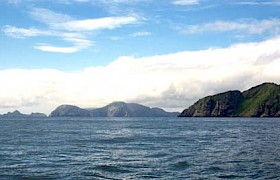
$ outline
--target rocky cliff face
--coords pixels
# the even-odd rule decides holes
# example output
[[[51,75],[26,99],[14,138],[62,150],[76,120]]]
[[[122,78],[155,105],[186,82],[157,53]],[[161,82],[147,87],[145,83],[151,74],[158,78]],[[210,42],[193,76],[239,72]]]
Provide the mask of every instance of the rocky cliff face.
[[[179,113],[170,113],[158,108],[150,108],[139,104],[133,103],[118,102],[114,102],[102,108],[90,109],[83,109],[76,106],[68,105],[64,105],[60,106],[53,111],[50,115],[50,117],[175,117],[179,115]]]
[[[265,83],[258,86],[252,88],[242,93],[239,91],[230,91],[223,93],[211,96],[206,97],[198,101],[187,109],[182,112],[179,116],[182,117],[230,117],[234,116],[251,117],[271,117],[280,116],[280,86],[272,83]]]
[[[276,117],[280,117],[280,109],[279,111],[280,107],[279,108],[280,104],[280,96],[278,95],[276,99],[272,100],[270,100],[260,105],[256,114],[256,116],[266,117],[270,117],[274,116]]]
[[[194,105],[187,109],[182,112],[180,116],[184,116],[188,117],[192,116],[197,117],[212,117],[210,116],[219,117],[229,117],[234,115],[234,113],[242,99],[242,95],[241,92],[237,91],[231,91],[223,93],[212,96],[209,96],[202,99],[195,103]]]

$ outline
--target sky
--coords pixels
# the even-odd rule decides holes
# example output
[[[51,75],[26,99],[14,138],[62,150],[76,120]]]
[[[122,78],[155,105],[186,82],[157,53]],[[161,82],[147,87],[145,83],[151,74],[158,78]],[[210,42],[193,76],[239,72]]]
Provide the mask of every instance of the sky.
[[[82,107],[100,107],[115,101],[135,102],[151,107],[159,107],[169,111],[181,111],[202,97],[229,90],[244,90],[264,82],[280,83],[280,0],[135,0],[0,0],[0,114],[17,109],[24,113],[39,112],[49,113],[58,106],[62,104],[73,104]]]

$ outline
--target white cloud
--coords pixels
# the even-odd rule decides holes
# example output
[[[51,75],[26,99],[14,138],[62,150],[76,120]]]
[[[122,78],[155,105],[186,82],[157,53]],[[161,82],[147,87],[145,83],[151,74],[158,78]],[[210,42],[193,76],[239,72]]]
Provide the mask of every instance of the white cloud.
[[[123,39],[123,37],[117,36],[113,36],[108,38],[111,40],[116,41]]]
[[[63,40],[69,41],[73,43],[77,46],[82,48],[86,48],[92,46],[93,44],[93,42],[89,40],[84,39],[72,38],[66,38]]]
[[[266,32],[275,33],[280,33],[280,19],[267,19],[263,20],[251,20],[231,21],[219,21],[208,23],[197,25],[193,25],[186,27],[188,28],[183,29],[183,32],[190,34],[200,33],[212,31],[221,32],[236,31],[241,32],[245,32],[251,34],[261,34]]]
[[[86,2],[90,2],[90,0],[74,0],[77,2],[82,2],[82,3]]]
[[[74,45],[71,47],[60,47],[43,44],[40,44],[34,47],[36,49],[47,52],[66,53],[74,53],[87,48],[93,46],[93,42],[91,40],[83,39],[84,38],[83,34],[75,33],[69,33],[54,31],[46,31],[38,29],[30,28],[31,29],[18,28],[11,26],[5,26],[3,30],[4,33],[8,36],[15,38],[22,38],[40,36],[56,36],[62,38],[62,40],[67,41],[72,43]]]
[[[7,25],[3,28],[3,32],[7,35],[11,37],[18,38],[32,37],[39,36],[48,36],[53,35],[53,33],[49,31],[45,31],[34,28],[29,28],[27,29],[23,28],[19,28],[12,26]]]
[[[52,27],[57,25],[57,24],[66,22],[74,20],[71,16],[64,14],[55,12],[48,9],[42,8],[33,8],[30,13],[33,18],[38,21],[46,24]]]
[[[0,98],[0,111],[3,112],[17,108],[24,112],[38,111],[49,112],[57,106],[65,103],[72,104],[76,104],[82,107],[98,107],[117,100],[142,103],[146,105],[162,107],[168,110],[181,110],[187,107],[200,98],[211,94],[234,89],[244,90],[252,86],[266,81],[270,81],[280,83],[280,37],[257,43],[238,44],[222,49],[210,49],[198,51],[187,51],[164,55],[139,58],[129,57],[120,57],[110,64],[106,66],[98,67],[89,67],[79,72],[64,72],[56,70],[47,69],[37,70],[5,70],[0,71],[0,83],[5,85],[1,87]],[[70,51],[69,49],[59,49],[61,50]],[[54,48],[51,50],[58,50]]]
[[[22,0],[7,0],[7,2],[13,4],[17,4],[21,3]]]
[[[199,0],[177,0],[173,2],[173,4],[180,5],[192,5],[199,4]]]
[[[48,52],[65,53],[74,53],[80,51],[81,49],[85,49],[91,46],[93,46],[93,42],[89,40],[83,39],[70,38],[66,38],[63,40],[68,41],[74,44],[74,46],[70,47],[60,47],[54,46],[43,44],[35,46],[34,48],[43,51]]]
[[[90,31],[104,29],[112,29],[117,28],[123,25],[132,24],[137,23],[138,19],[135,17],[130,16],[124,17],[108,17],[92,19],[82,19],[78,20],[71,17],[67,15],[60,13],[54,12],[50,10],[42,8],[34,8],[31,13],[32,17],[35,19],[48,25],[52,28],[55,29],[71,31]]]
[[[48,52],[73,53],[92,46],[92,42],[89,37],[93,31],[107,29],[112,29],[119,28],[124,25],[132,24],[136,24],[138,22],[138,18],[132,16],[122,17],[108,17],[93,19],[87,19],[77,20],[68,15],[60,13],[54,12],[50,10],[42,8],[33,8],[31,12],[31,16],[38,21],[47,25],[47,29],[27,28],[20,28],[8,25],[4,26],[2,30],[6,35],[15,38],[20,38],[44,36],[52,36],[59,37],[65,41],[72,42],[74,46],[68,47],[61,47],[49,45],[39,45],[35,46],[35,49]]]
[[[107,5],[112,4],[125,4],[134,3],[138,3],[146,0],[97,0],[97,2],[105,4],[109,4]]]
[[[19,28],[12,26],[6,25],[2,30],[6,35],[15,38],[25,38],[29,37],[48,36],[54,36],[62,38],[85,38],[85,36],[83,33],[75,32],[64,32],[51,30],[47,30],[32,28]]]
[[[241,5],[280,5],[280,1],[276,0],[272,1],[265,1],[261,2],[253,1],[248,1],[234,2],[234,4]]]
[[[47,45],[38,45],[40,46],[35,46],[34,48],[42,51],[49,52],[64,53],[73,53],[79,51],[79,48],[75,47],[59,47]]]
[[[69,31],[90,31],[104,29],[112,29],[117,28],[123,25],[131,24],[135,24],[137,21],[138,20],[134,17],[107,17],[103,18],[93,19],[80,20],[70,21],[63,23],[56,24],[56,27],[61,29],[65,29]]]
[[[145,36],[149,36],[152,34],[149,32],[137,32],[129,35],[132,37],[140,37]]]

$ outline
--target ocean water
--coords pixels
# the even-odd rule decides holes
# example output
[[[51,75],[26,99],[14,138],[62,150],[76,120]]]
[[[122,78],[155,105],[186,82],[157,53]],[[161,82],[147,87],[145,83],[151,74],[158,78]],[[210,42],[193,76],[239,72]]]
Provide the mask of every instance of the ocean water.
[[[90,119],[68,118],[60,118],[58,119],[32,119],[16,120],[4,119],[0,120],[0,179],[280,179],[280,119],[224,118],[116,118],[94,118]]]

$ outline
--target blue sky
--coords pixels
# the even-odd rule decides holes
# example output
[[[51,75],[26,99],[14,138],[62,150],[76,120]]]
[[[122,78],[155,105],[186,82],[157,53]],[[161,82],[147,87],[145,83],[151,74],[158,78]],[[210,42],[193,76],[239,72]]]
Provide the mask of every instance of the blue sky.
[[[234,43],[260,41],[275,35],[279,33],[280,15],[280,1],[244,1],[240,0],[232,1],[187,0],[183,1],[169,0],[158,1],[154,0],[73,0],[4,0],[0,2],[1,10],[0,14],[1,38],[1,57],[2,64],[0,69],[11,68],[53,68],[70,71],[90,66],[105,65],[121,56],[129,56],[142,57],[154,55],[167,54],[187,50],[200,50],[212,47],[226,47]]]
[[[274,81],[278,82],[279,74],[273,67],[278,66],[280,53],[278,48],[280,29],[280,0],[234,0],[230,1],[216,0],[68,0],[1,0],[0,5],[0,42],[0,71],[3,75],[1,82],[14,81],[7,85],[7,89],[0,92],[1,112],[17,108],[27,112],[35,110],[47,112],[61,103],[77,104],[84,107],[104,105],[114,100],[122,100],[143,103],[150,106],[159,106],[166,109],[182,110],[202,96],[233,88],[242,90],[263,81]],[[70,85],[79,84],[85,88],[75,89]],[[126,84],[133,84],[135,80],[142,81],[132,87]],[[231,66],[236,68],[224,70],[223,66]],[[222,77],[217,75],[222,72],[230,74]],[[257,71],[262,78],[253,77]],[[24,84],[30,85],[35,90],[26,88]],[[211,76],[211,80],[203,80],[205,76]],[[265,59],[260,67],[258,63],[261,59]],[[75,98],[71,98],[77,94],[85,94]],[[190,76],[182,80],[180,76]],[[102,83],[112,84],[111,87]],[[59,98],[53,95],[58,93]],[[37,81],[32,77],[38,77]],[[25,83],[16,83],[20,81]]]

